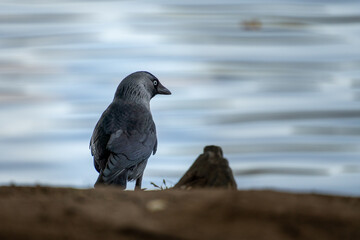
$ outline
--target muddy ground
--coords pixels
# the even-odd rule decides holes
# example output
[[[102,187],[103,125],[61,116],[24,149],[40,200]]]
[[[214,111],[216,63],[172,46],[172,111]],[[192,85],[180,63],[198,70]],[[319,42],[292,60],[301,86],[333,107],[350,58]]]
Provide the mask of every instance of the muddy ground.
[[[295,194],[265,191],[197,190],[188,191],[182,190],[148,191],[122,191],[115,188],[89,189],[52,188],[48,187],[13,187],[0,187],[0,239],[120,239],[255,239],[277,240],[286,239],[360,239],[360,198],[330,196],[306,194]]]

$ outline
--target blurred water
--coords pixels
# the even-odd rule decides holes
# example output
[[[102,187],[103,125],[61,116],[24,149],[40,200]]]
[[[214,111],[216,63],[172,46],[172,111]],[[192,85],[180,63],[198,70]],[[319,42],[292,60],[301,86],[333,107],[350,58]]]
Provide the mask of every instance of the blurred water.
[[[81,1],[1,0],[0,7],[0,183],[32,184],[36,183],[61,186],[89,187],[95,182],[97,175],[93,167],[88,145],[93,128],[102,112],[110,102],[120,80],[130,73],[139,70],[149,70],[173,92],[173,96],[159,96],[153,99],[151,106],[158,130],[159,146],[157,154],[150,159],[144,178],[144,186],[151,189],[150,181],[160,184],[165,178],[170,186],[175,183],[201,152],[205,145],[214,144],[222,146],[236,177],[239,189],[258,188],[270,188],[302,192],[318,192],[360,196],[360,1],[221,1],[217,0],[207,1]]]

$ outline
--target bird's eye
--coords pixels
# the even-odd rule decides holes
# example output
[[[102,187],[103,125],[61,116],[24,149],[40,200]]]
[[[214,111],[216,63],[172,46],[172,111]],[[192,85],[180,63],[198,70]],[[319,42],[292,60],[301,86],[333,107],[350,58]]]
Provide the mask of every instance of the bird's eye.
[[[158,81],[154,80],[156,81],[153,81],[154,86],[157,86],[158,85]]]

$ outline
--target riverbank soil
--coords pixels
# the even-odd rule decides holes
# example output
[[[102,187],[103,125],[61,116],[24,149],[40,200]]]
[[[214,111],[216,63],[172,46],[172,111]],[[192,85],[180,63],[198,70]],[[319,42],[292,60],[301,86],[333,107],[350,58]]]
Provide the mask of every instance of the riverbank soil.
[[[297,239],[360,239],[360,198],[331,196],[307,194],[294,194],[269,191],[244,191],[215,189],[147,191],[124,191],[111,187],[96,189],[81,189],[38,187],[0,187],[0,239],[116,239],[262,239],[266,240]]]

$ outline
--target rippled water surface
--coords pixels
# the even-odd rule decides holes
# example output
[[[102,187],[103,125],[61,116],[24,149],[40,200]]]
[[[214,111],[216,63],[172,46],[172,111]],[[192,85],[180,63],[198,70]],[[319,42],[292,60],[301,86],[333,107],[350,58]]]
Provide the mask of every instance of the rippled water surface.
[[[80,1],[2,0],[0,6],[0,183],[32,184],[36,183],[61,186],[89,187],[96,181],[97,174],[93,166],[88,144],[93,129],[100,115],[110,102],[120,80],[130,73],[139,70],[149,70],[174,93],[170,96],[158,96],[152,100],[151,107],[157,125],[159,142],[158,153],[150,159],[143,181],[145,187],[151,188],[150,180],[160,184],[164,178],[170,186],[178,180],[207,144],[221,145],[229,161],[240,189],[268,188],[297,191],[360,195],[360,1],[354,1],[207,1]]]

